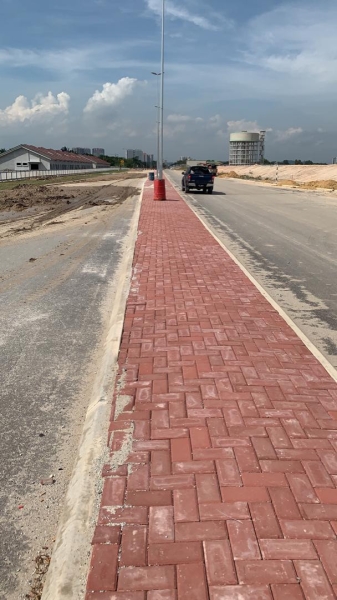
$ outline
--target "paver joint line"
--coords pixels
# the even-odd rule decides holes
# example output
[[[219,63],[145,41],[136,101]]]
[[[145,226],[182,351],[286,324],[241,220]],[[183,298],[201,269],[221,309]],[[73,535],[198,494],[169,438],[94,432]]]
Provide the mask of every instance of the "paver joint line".
[[[154,202],[151,183],[145,186],[134,258],[132,284],[128,300],[119,357],[120,381],[114,392],[109,433],[110,460],[103,469],[104,484],[87,585],[87,600],[106,596],[114,600],[202,600],[303,598],[307,600],[336,598],[337,582],[337,537],[337,383],[201,223],[168,181],[166,202]],[[122,464],[115,463],[116,450]]]

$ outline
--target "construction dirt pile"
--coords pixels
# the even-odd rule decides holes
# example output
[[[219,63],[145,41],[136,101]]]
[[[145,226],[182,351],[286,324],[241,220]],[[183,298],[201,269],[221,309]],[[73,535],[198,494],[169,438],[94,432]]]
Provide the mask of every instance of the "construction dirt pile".
[[[315,189],[320,188],[332,190],[337,190],[337,180],[321,180],[317,181],[311,181],[307,183],[303,184],[301,184],[301,187],[308,189]]]
[[[140,191],[139,187],[130,186],[126,180],[125,185],[117,184],[106,185],[99,187],[69,187],[66,191],[57,186],[51,186],[19,185],[13,189],[0,191],[0,239],[15,234],[34,230],[44,225],[62,224],[64,219],[76,218],[80,210],[82,215],[89,209],[93,210],[95,206],[100,210],[113,210],[132,196],[138,195]],[[58,219],[62,217],[62,222]]]
[[[61,203],[69,203],[69,200],[75,198],[78,194],[77,190],[71,191],[65,191],[61,188],[56,188],[39,185],[35,186],[28,184],[18,184],[15,188],[11,189],[3,190],[0,189],[0,211],[10,210],[13,211],[20,211],[37,206],[52,208]]]
[[[275,184],[279,187],[284,186],[289,186],[301,189],[315,190],[316,189],[325,189],[331,191],[337,191],[337,180],[326,180],[310,181],[305,183],[301,183],[296,181],[290,180],[280,180]],[[264,181],[267,182],[267,180]]]
[[[84,206],[111,205],[117,204],[122,202],[131,195],[138,193],[137,189],[128,185],[123,186],[117,185],[111,185],[93,188],[89,187],[69,187],[65,190],[57,186],[37,186],[26,184],[20,184],[16,187],[9,190],[0,190],[0,214],[3,217],[7,220],[5,215],[1,213],[12,212],[21,212],[26,211],[30,214],[41,212],[72,210]]]
[[[219,176],[223,178],[240,178],[240,175],[234,171],[228,171],[230,172],[219,173]]]
[[[305,184],[301,184],[295,181],[288,179],[282,179],[278,181],[276,185],[280,187],[282,186],[286,186],[299,187],[302,185],[306,185]],[[263,181],[270,182],[271,182],[271,180],[265,180]]]

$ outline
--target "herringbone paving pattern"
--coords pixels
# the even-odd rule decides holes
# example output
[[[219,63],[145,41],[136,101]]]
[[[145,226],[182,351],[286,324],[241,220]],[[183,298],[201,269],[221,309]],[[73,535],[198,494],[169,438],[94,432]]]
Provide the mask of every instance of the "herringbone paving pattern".
[[[134,261],[134,276],[128,301],[119,360],[119,380],[114,396],[109,435],[110,461],[103,469],[104,485],[88,582],[87,600],[331,600],[337,595],[337,386],[313,355],[201,224],[169,183],[167,203],[153,202],[151,186],[145,188]]]

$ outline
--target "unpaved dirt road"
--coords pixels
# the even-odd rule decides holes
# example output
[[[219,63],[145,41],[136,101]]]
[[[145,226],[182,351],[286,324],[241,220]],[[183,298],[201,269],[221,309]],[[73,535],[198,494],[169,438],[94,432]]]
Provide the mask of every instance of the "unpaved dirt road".
[[[139,197],[142,180],[133,179],[116,186],[67,188],[68,197],[49,206],[32,202],[28,209],[0,211],[0,295],[1,300],[0,323],[0,427],[1,431],[0,442],[0,600],[18,600],[30,592],[35,557],[42,552],[48,556],[51,552],[63,499],[71,473],[93,380],[98,368],[104,332],[111,308],[109,299],[119,283],[115,276]]]

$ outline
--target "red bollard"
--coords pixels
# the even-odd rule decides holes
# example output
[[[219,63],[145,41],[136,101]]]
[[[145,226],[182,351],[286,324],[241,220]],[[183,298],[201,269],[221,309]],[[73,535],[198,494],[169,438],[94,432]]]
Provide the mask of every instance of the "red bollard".
[[[162,201],[166,200],[166,194],[165,181],[164,179],[160,180],[156,179],[155,181],[154,179],[154,200],[157,201]]]

